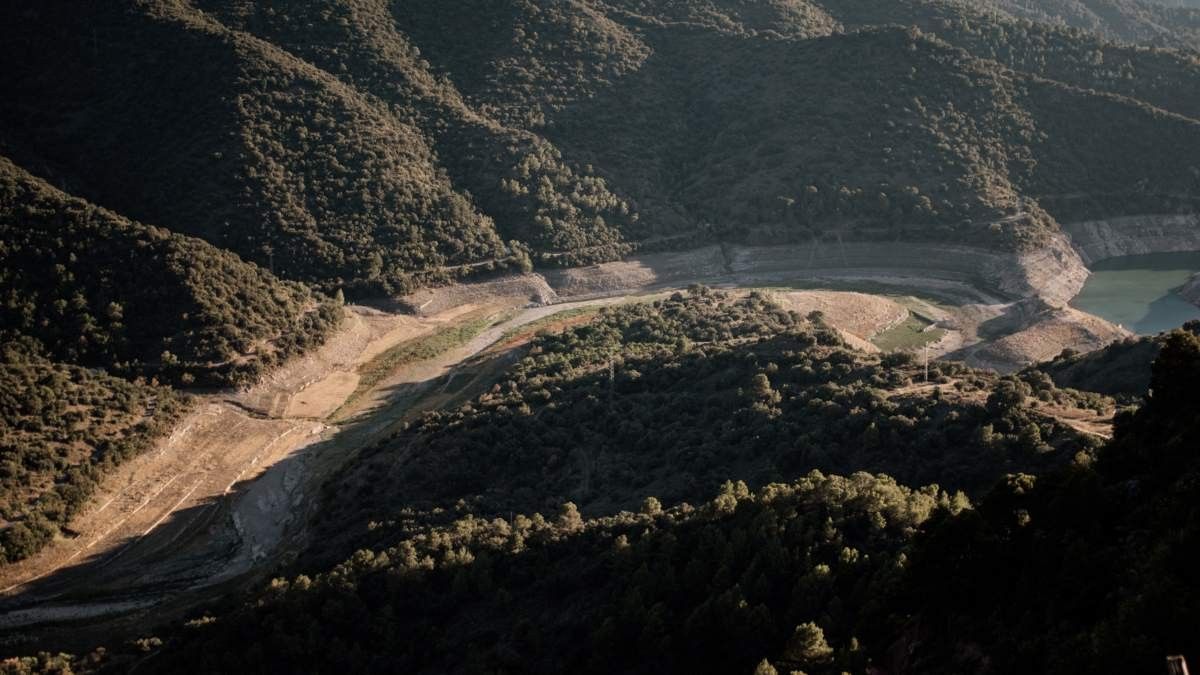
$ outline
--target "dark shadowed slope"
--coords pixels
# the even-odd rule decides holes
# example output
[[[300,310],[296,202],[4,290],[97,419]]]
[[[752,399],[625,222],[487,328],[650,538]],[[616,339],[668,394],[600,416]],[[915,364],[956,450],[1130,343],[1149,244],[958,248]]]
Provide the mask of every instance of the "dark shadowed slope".
[[[142,374],[183,383],[224,384],[253,380],[265,368],[322,340],[340,318],[341,307],[297,284],[280,281],[268,273],[202,241],[135,223],[86,201],[69,196],[0,157],[0,288],[4,294],[0,312],[0,330],[28,341],[35,351],[55,360],[113,371],[130,377]]]
[[[450,184],[421,133],[390,115],[380,104],[270,44],[233,31],[184,4],[162,2],[122,7],[104,4],[30,3],[25,12],[9,6],[0,37],[6,61],[28,65],[4,80],[0,117],[13,158],[93,201],[143,221],[161,224],[229,249],[286,277],[328,285],[404,286],[406,273],[500,257],[506,252],[490,220]]]

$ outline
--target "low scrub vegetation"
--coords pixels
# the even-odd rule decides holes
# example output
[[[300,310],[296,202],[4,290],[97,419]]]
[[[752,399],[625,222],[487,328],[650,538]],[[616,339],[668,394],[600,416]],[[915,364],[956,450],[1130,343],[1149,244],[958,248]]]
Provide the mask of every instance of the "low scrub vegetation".
[[[127,381],[75,366],[58,364],[20,354],[16,345],[8,345],[0,362],[0,562],[12,562],[33,555],[57,535],[84,508],[101,480],[121,463],[144,450],[178,418],[185,408],[186,398],[166,387]]]

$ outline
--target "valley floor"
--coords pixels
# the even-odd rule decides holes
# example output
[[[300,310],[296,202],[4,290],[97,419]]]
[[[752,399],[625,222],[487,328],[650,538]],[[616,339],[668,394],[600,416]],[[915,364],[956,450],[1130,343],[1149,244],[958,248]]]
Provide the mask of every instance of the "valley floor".
[[[286,365],[248,391],[203,395],[192,413],[154,450],[128,463],[107,481],[92,509],[70,525],[76,536],[61,539],[26,561],[0,569],[0,638],[10,648],[26,652],[36,644],[86,648],[110,633],[131,634],[262,578],[303,548],[305,529],[324,479],[360,450],[421,411],[462,402],[487,387],[514,347],[526,342],[534,330],[574,324],[604,305],[648,300],[701,280],[718,286],[765,289],[787,308],[806,314],[817,310],[853,345],[869,351],[902,348],[1011,370],[1023,360],[1053,356],[1065,346],[1091,349],[1123,335],[1115,326],[1068,308],[1055,309],[1002,300],[964,281],[858,272],[820,277],[778,271],[769,277],[730,274],[710,252],[703,251],[560,273],[553,288],[540,275],[526,275],[484,284],[423,291],[400,301],[408,311],[352,306],[338,334],[319,350]],[[1104,436],[1107,421],[1075,411],[1045,411]],[[715,270],[698,263],[706,255]]]

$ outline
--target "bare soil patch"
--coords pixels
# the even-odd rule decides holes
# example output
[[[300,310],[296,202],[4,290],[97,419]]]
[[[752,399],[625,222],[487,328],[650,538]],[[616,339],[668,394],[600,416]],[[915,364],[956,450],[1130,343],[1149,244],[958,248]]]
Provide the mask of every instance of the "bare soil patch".
[[[823,314],[827,323],[863,339],[868,340],[905,320],[909,313],[907,308],[885,297],[856,292],[807,290],[775,293],[774,296],[783,307],[803,314],[818,311]]]
[[[292,396],[284,415],[288,417],[296,418],[300,417],[322,419],[334,412],[358,386],[359,375],[353,372],[337,371],[314,383]]]
[[[1028,318],[1019,325],[1013,327],[1013,332],[996,337],[970,352],[967,361],[973,365],[1004,370],[1053,358],[1067,348],[1083,351],[1098,349],[1114,341],[1128,337],[1130,333],[1099,317],[1068,307],[1046,310]]]

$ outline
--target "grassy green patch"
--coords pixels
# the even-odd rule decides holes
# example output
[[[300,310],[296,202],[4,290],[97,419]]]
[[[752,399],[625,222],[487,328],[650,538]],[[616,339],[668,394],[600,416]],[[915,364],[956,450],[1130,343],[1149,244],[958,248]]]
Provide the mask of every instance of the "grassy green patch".
[[[910,309],[908,317],[904,321],[872,338],[871,342],[884,351],[901,351],[914,349],[937,341],[945,334],[945,330],[933,327],[935,321]]]
[[[929,313],[937,313],[954,304],[948,299],[927,297],[936,293],[928,289],[919,291],[898,286],[868,281],[847,282],[836,280],[815,280],[809,284],[803,281],[781,285],[763,286],[761,290],[810,290],[858,292],[885,298],[904,306],[908,311],[908,317],[898,324],[874,336],[870,341],[884,351],[900,351],[916,349],[939,340],[947,333],[944,329],[931,327],[937,322]],[[923,293],[926,297],[919,297],[913,294],[907,295],[897,292],[905,290]]]
[[[508,329],[496,343],[503,344],[518,336],[533,334],[551,325],[582,316],[592,316],[599,312],[601,306],[588,306],[568,310],[545,316],[525,324]]]
[[[398,369],[406,365],[431,359],[464,345],[489,328],[509,320],[515,312],[510,311],[497,314],[472,314],[464,321],[425,335],[406,340],[381,353],[358,368],[359,380],[358,386],[333,415],[337,416]]]

